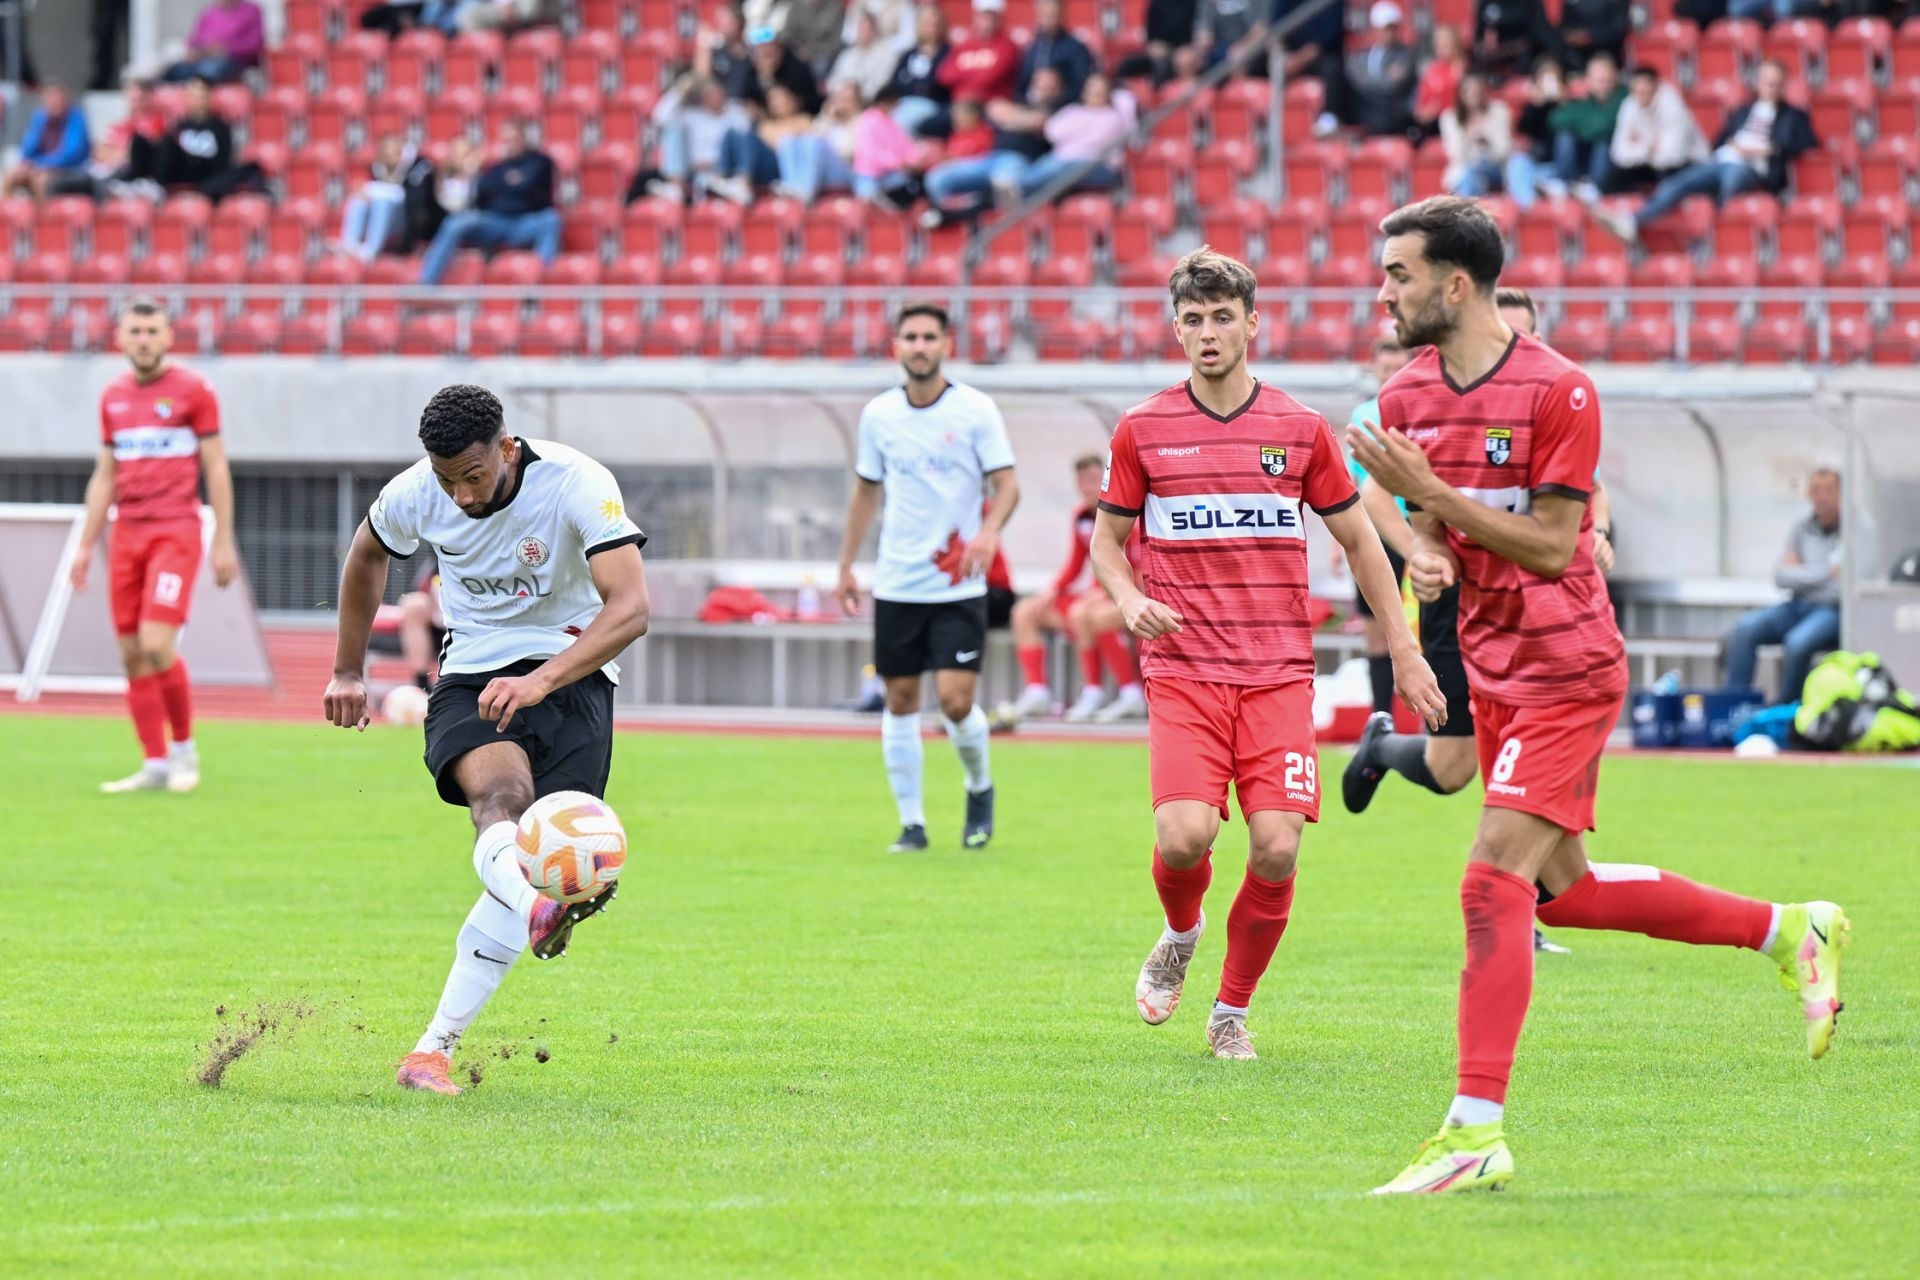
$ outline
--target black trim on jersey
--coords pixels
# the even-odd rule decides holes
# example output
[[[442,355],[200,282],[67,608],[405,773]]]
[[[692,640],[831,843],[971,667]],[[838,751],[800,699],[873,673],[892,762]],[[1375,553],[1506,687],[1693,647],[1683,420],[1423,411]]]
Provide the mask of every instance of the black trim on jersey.
[[[924,405],[915,404],[912,400],[906,385],[902,384],[903,399],[909,408],[916,411],[923,411],[935,407],[945,395],[955,384],[948,380],[933,400]]]
[[[629,545],[644,547],[648,539],[644,532],[635,533],[593,545],[585,549],[584,558],[590,558],[601,553]]]
[[[856,466],[854,473],[858,479],[870,484],[881,484],[885,482],[882,477],[869,477],[860,472]]]
[[[1119,516],[1131,519],[1137,519],[1142,513],[1142,509],[1130,509],[1114,504],[1102,499],[1097,503],[1098,509]]]
[[[1243,404],[1226,415],[1220,415],[1200,402],[1193,390],[1191,378],[1184,385],[1190,401],[1194,408],[1208,417],[1220,423],[1230,423],[1250,409],[1257,400],[1262,389],[1262,384],[1255,378],[1253,392]]]
[[[1484,374],[1466,387],[1462,387],[1456,384],[1446,366],[1444,356],[1438,358],[1442,379],[1445,385],[1457,395],[1465,395],[1491,380],[1499,373],[1516,348],[1521,334],[1516,330],[1498,361]]]
[[[1346,499],[1329,507],[1324,508],[1308,504],[1315,513],[1323,517],[1337,514],[1349,508],[1361,500],[1357,491]]]
[[[395,559],[410,559],[411,555],[403,555],[393,549],[380,537],[371,520],[371,508],[363,521],[370,535],[389,557]]]
[[[1590,492],[1581,490],[1575,487],[1557,484],[1544,484],[1532,490],[1533,496],[1557,496],[1583,503],[1588,502],[1591,496]]]

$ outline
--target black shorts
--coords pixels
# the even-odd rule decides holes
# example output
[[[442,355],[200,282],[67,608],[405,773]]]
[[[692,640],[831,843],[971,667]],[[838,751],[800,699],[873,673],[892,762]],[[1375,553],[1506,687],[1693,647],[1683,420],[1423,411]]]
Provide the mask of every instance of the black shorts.
[[[516,712],[504,732],[478,714],[478,696],[493,678],[525,675],[541,665],[541,660],[523,660],[492,672],[443,674],[431,694],[425,728],[425,764],[434,777],[440,797],[449,804],[465,806],[469,803],[454,776],[455,766],[464,754],[490,743],[513,741],[524,750],[530,762],[536,797],[571,789],[603,798],[611,765],[614,684],[599,671],[553,692],[542,703]]]
[[[1405,560],[1391,549],[1383,545],[1397,585],[1403,580],[1405,569]],[[1374,614],[1364,595],[1356,589],[1356,613],[1362,618],[1373,618]]]
[[[1011,614],[1018,597],[1013,589],[1005,587],[989,586],[986,597],[987,605],[987,626],[995,630],[1006,629],[1010,626]]]
[[[1457,632],[1459,591],[1457,586],[1447,590],[1434,602],[1421,604],[1419,614],[1421,642],[1424,656],[1434,673],[1447,705],[1448,720],[1434,735],[1441,737],[1473,737],[1474,727],[1468,683]]]
[[[981,670],[988,627],[988,601],[985,596],[951,602],[925,603],[875,600],[875,669],[882,678],[917,676],[929,670]]]

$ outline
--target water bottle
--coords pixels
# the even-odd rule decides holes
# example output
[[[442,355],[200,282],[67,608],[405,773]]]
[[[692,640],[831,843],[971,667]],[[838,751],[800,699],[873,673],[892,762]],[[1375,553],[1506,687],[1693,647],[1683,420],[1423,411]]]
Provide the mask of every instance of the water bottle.
[[[803,575],[797,598],[797,615],[800,619],[809,620],[819,616],[821,607],[821,597],[812,574]]]
[[[1682,685],[1682,673],[1678,668],[1666,672],[1655,681],[1652,687],[1652,691],[1657,694],[1673,695],[1680,692]]]

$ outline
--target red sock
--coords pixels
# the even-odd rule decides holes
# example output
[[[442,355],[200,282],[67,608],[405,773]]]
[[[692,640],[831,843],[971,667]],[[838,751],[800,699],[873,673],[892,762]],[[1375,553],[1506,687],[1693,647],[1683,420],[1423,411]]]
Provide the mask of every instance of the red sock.
[[[1693,882],[1670,872],[1638,865],[1591,863],[1589,873],[1537,911],[1540,922],[1554,926],[1631,932],[1684,943],[1761,949],[1772,921],[1772,904]]]
[[[142,747],[144,759],[156,761],[167,757],[166,737],[166,714],[159,675],[149,674],[128,680],[127,701],[136,732]]]
[[[1046,685],[1045,658],[1045,650],[1042,645],[1020,647],[1017,652],[1018,661],[1028,685]]]
[[[174,664],[157,677],[173,742],[183,742],[192,738],[192,705],[190,681],[186,663],[183,658],[176,657]]]
[[[1099,646],[1095,644],[1081,648],[1078,653],[1084,683],[1087,687],[1098,688],[1102,686],[1100,655]]]
[[[1461,895],[1466,933],[1466,959],[1462,975],[1458,1011],[1458,1095],[1504,1103],[1517,1043],[1530,999],[1533,976],[1533,920],[1537,897],[1533,883],[1484,863],[1470,861],[1463,876]]]
[[[1124,686],[1138,683],[1139,677],[1132,651],[1121,632],[1105,632],[1096,639],[1096,648],[1117,685]]]
[[[1198,923],[1201,905],[1211,880],[1211,850],[1195,866],[1185,869],[1173,869],[1163,862],[1157,844],[1153,852],[1152,873],[1156,888],[1163,905],[1168,927],[1176,932],[1187,932]]]
[[[1228,916],[1228,938],[1218,1002],[1237,1008],[1246,1008],[1268,966],[1287,925],[1294,892],[1295,876],[1277,882],[1258,878],[1249,868]]]

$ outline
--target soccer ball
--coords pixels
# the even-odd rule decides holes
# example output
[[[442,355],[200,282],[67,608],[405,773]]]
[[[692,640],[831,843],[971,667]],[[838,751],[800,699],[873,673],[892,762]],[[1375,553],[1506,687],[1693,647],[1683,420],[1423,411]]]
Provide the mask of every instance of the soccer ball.
[[[382,713],[389,724],[400,726],[416,726],[424,723],[429,707],[429,695],[423,690],[414,685],[399,685],[390,690],[382,701]]]
[[[518,862],[529,883],[546,896],[564,903],[575,903],[594,897],[619,877],[626,857],[627,840],[619,819],[607,803],[582,791],[562,791],[539,798],[522,814],[515,837]]]

